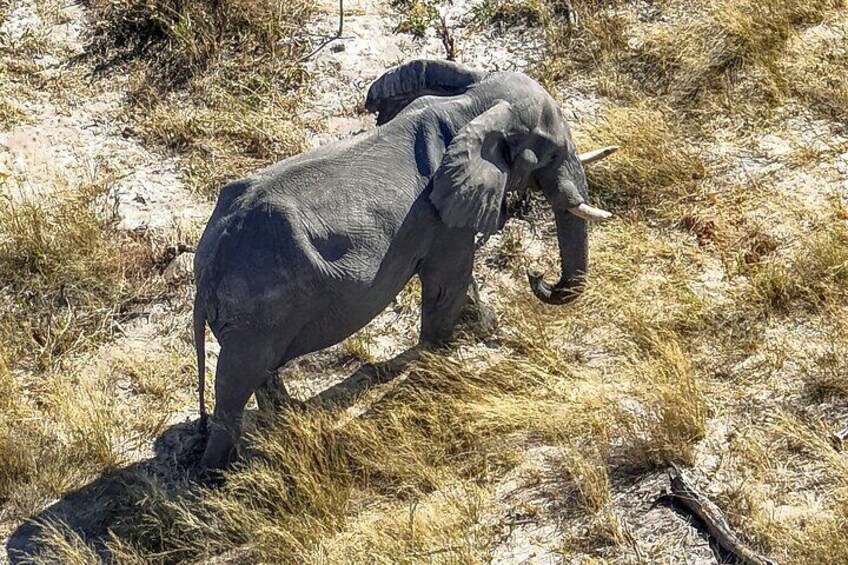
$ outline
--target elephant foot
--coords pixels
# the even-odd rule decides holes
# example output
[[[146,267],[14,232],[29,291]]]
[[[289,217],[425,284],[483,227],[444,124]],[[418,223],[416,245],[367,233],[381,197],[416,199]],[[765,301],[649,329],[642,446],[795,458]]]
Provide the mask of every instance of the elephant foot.
[[[237,454],[235,438],[238,436],[237,430],[218,422],[214,417],[209,419],[209,432],[206,446],[201,459],[200,468],[205,471],[212,471],[224,469],[236,458]]]
[[[211,489],[216,489],[224,486],[226,479],[224,473],[219,469],[215,469],[197,468],[191,476],[191,480],[198,485]]]

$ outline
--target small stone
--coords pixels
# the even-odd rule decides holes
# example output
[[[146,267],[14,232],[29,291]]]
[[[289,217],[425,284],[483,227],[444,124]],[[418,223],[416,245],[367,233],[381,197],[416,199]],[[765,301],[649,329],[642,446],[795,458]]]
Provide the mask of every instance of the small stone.
[[[164,269],[162,276],[167,282],[172,283],[188,280],[192,277],[193,271],[194,253],[187,252],[179,255]]]

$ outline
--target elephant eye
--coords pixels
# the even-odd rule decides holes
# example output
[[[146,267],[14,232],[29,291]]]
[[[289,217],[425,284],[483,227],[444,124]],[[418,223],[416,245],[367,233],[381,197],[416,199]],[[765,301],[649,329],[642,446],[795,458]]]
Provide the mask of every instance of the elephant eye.
[[[539,157],[539,165],[549,165],[557,159],[561,152],[552,139],[546,135],[538,135],[534,150]]]

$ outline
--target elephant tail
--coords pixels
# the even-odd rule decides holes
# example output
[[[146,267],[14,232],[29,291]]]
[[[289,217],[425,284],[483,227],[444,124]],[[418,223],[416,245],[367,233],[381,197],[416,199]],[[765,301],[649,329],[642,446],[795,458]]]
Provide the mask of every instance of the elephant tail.
[[[205,431],[207,423],[207,418],[205,402],[205,364],[206,360],[205,349],[205,332],[206,326],[205,303],[200,292],[198,292],[195,297],[193,313],[193,328],[196,354],[197,358],[198,380],[198,384],[197,391],[199,395],[199,403],[200,425],[201,431]]]

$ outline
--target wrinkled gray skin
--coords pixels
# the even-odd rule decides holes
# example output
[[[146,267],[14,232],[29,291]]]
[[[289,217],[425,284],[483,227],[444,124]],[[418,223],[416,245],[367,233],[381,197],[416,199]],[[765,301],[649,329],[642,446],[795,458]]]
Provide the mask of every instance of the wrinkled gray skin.
[[[201,376],[203,372],[203,334],[206,321],[221,345],[215,384],[216,399],[209,437],[201,465],[205,468],[221,468],[231,459],[243,411],[251,394],[256,393],[262,409],[284,402],[288,396],[272,376],[288,360],[338,343],[367,324],[392,301],[414,274],[420,277],[422,288],[421,342],[427,346],[448,341],[471,286],[476,233],[489,234],[501,228],[505,193],[528,188],[542,190],[555,214],[562,270],[561,280],[551,287],[537,276],[529,277],[534,294],[547,303],[564,303],[576,296],[587,268],[587,224],[566,210],[587,200],[587,181],[559,106],[539,84],[522,73],[503,72],[484,74],[442,61],[415,61],[389,71],[370,88],[366,106],[378,115],[378,127],[352,138],[332,143],[283,161],[224,187],[197,249],[195,264],[196,281],[195,328]]]

